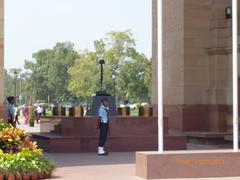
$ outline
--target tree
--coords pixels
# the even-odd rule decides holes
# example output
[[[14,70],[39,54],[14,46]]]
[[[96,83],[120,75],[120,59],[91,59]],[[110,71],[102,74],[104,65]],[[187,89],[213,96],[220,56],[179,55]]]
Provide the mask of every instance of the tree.
[[[4,93],[6,97],[9,96],[13,96],[14,94],[14,82],[13,77],[7,72],[9,71],[5,69],[4,72]]]
[[[104,58],[106,62],[104,66],[104,84],[103,88],[107,93],[113,94],[114,89],[112,75],[117,75],[116,87],[117,91],[116,93],[121,100],[126,100],[126,98],[133,101],[149,101],[149,90],[151,82],[152,81],[148,81],[150,76],[151,71],[149,69],[151,62],[143,55],[137,52],[135,48],[135,41],[130,31],[126,31],[122,32],[111,32],[106,34],[105,38],[99,39],[101,40],[94,41],[94,50],[90,51],[86,50],[80,53],[79,58],[72,67],[68,70],[70,77],[70,82],[68,88],[74,95],[82,97],[87,97],[96,92],[100,90],[99,67],[98,61],[100,58]]]
[[[74,98],[71,92],[69,92],[67,88],[69,83],[69,76],[67,72],[69,68],[74,64],[74,60],[78,58],[78,53],[74,49],[74,45],[69,42],[64,43],[57,43],[53,49],[49,49],[41,50],[33,54],[33,61],[25,61],[25,68],[27,71],[28,83],[26,84],[26,88],[31,91],[35,100],[39,99],[48,101],[47,100],[49,96],[53,102],[59,103],[63,103],[71,100]]]
[[[27,70],[26,74],[27,78],[27,82],[25,85],[26,91],[27,89],[30,93],[31,92],[32,97],[36,100],[40,99],[41,100],[47,100],[47,97],[50,92],[49,93],[48,82],[48,72],[49,62],[52,58],[52,51],[49,49],[44,49],[46,50],[41,50],[34,54],[33,53],[33,57],[34,61],[30,61],[26,60],[25,63],[25,69]]]
[[[6,97],[9,96],[14,96],[15,94],[15,84],[16,86],[16,95],[17,103],[26,103],[27,101],[28,95],[29,97],[29,93],[24,87],[24,85],[26,81],[26,76],[22,69],[13,68],[13,69],[6,70],[5,68],[4,73],[4,93]],[[21,94],[23,99],[20,100],[20,96]]]
[[[85,50],[78,53],[76,51],[73,44],[69,42],[63,43],[58,43],[51,49],[43,49],[33,54],[33,60],[25,61],[25,70],[26,70],[24,83],[25,91],[32,95],[34,100],[47,100],[50,95],[51,101],[60,104],[60,103],[77,101],[77,99],[88,103],[91,95],[100,90],[100,70],[99,59],[105,58],[103,90],[110,94],[113,94],[115,88],[118,100],[122,101],[127,99],[133,102],[150,102],[151,86],[151,61],[142,54],[137,51],[135,45],[135,39],[130,31],[124,31],[122,32],[113,32],[107,33],[105,37],[98,40],[94,41],[94,50]],[[112,75],[117,77],[114,89]]]
[[[88,104],[90,100],[89,97],[97,91],[100,86],[99,79],[98,58],[96,54],[96,53],[86,51],[81,54],[79,58],[74,65],[68,71],[71,77],[68,88],[73,94],[81,98]]]
[[[131,102],[139,102],[137,103],[145,102],[149,102],[150,104],[151,98],[151,61],[150,61],[143,55],[139,54],[136,52],[131,61],[128,61],[123,64],[120,70],[119,76],[117,80],[117,82],[118,86],[117,86],[120,99],[131,100]]]
[[[48,86],[53,98],[59,103],[67,102],[68,101],[72,101],[74,98],[73,94],[68,91],[69,77],[68,70],[75,62],[75,61],[78,57],[78,53],[74,50],[74,46],[73,44],[68,42],[69,43],[57,43],[55,47],[53,49],[53,57],[51,61],[49,62],[48,77]]]

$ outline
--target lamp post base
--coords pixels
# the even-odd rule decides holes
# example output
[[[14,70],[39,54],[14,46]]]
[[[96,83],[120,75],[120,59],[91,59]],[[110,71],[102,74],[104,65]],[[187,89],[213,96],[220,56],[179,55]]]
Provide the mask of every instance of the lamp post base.
[[[106,99],[108,100],[109,108],[109,115],[113,116],[116,115],[116,98],[104,92],[97,92],[97,94],[92,97],[92,101],[91,108],[92,109],[88,110],[87,115],[90,116],[98,116],[98,112],[99,108],[101,105],[101,101],[102,99]]]

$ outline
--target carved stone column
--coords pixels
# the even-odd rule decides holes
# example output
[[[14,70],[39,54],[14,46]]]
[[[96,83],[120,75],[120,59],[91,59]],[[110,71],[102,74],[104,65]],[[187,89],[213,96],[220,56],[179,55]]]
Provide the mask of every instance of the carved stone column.
[[[4,0],[0,0],[0,119],[2,118],[6,120],[7,120],[7,106],[8,105],[4,104]]]

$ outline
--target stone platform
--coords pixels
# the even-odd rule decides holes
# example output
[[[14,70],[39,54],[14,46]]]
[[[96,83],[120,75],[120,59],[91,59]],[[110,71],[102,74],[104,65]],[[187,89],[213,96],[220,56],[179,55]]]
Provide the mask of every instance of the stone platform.
[[[169,151],[161,153],[157,152],[136,152],[136,175],[143,178],[148,179],[157,179],[180,178],[194,178],[227,177],[231,177],[240,176],[240,152],[234,152],[231,150],[216,150],[212,151],[208,150],[209,151]]]
[[[233,133],[231,132],[203,132],[195,131],[197,132],[192,132],[188,131],[190,132],[185,132],[185,134],[187,138],[187,142],[189,143],[202,144],[206,144],[210,145],[211,144],[213,145],[224,144],[228,143],[225,138]]]
[[[97,148],[99,132],[96,128],[97,124],[97,117],[82,117],[78,118],[66,117],[60,117],[56,118],[61,120],[61,134],[56,134],[44,132],[45,133],[33,133],[32,136],[34,140],[38,141],[39,146],[48,152],[56,153],[91,152],[95,152]],[[106,146],[110,152],[115,152],[138,151],[152,151],[157,150],[157,144],[158,140],[157,135],[157,117],[133,117],[111,116],[110,119],[110,131],[107,142]],[[172,136],[168,135],[168,128],[167,119],[165,119],[165,125],[164,129],[165,139],[165,150],[186,150],[186,136]]]
[[[69,153],[90,152],[96,152],[98,141],[98,137],[94,136],[78,137],[66,137],[50,133],[36,133],[32,135],[33,140],[37,141],[39,146],[47,152],[52,153]],[[106,148],[107,149],[112,152],[131,152],[140,151],[157,150],[157,137],[141,137],[143,136],[135,137],[116,137],[110,136],[107,141]],[[165,150],[179,150],[186,149],[185,138],[180,136],[165,136]]]

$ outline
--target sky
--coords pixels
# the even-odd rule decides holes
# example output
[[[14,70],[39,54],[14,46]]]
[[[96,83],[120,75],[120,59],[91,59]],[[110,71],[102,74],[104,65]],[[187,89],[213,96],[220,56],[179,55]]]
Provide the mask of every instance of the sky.
[[[41,49],[51,48],[58,42],[70,41],[74,43],[76,50],[91,49],[93,48],[93,41],[104,37],[105,33],[112,31],[120,31],[131,30],[136,40],[137,50],[149,57],[151,57],[151,33],[152,28],[151,17],[151,0],[6,0],[5,3],[5,55],[5,69],[16,68],[24,68],[24,60],[31,60],[33,53]]]

